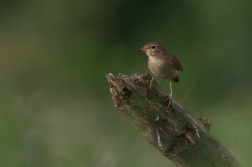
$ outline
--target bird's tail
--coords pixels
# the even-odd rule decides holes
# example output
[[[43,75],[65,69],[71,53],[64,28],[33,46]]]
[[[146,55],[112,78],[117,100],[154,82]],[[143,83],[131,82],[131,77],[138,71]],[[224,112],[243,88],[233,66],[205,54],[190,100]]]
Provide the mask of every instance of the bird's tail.
[[[178,75],[174,78],[172,78],[172,81],[175,82],[179,82],[179,78]]]

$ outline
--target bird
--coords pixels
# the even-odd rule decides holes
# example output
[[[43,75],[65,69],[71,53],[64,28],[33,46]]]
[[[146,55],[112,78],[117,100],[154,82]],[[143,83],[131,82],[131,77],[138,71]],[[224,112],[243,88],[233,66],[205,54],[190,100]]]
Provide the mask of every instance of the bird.
[[[183,68],[179,60],[171,53],[167,51],[166,50],[163,46],[156,42],[149,42],[141,48],[138,50],[145,52],[145,53],[148,57],[148,67],[150,70],[154,75],[151,80],[150,83],[150,90],[153,86],[155,81],[155,77],[162,79],[169,79],[170,83],[170,93],[168,97],[169,99],[168,107],[169,107],[172,101],[172,95],[173,97],[172,90],[172,81],[176,83],[179,82],[178,71],[183,71]]]

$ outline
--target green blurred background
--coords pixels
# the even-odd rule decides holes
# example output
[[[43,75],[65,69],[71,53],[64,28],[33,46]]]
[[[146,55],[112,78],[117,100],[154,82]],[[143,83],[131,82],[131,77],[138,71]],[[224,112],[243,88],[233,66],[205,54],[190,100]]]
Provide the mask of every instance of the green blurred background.
[[[96,0],[72,1],[67,0],[9,1],[0,1],[0,167],[24,166],[29,167],[39,166],[68,167],[116,167],[163,166],[176,167],[172,163],[146,142],[136,131],[133,127],[113,106],[105,73],[113,73],[116,77],[119,72],[129,75],[150,73],[147,67],[147,55],[136,50],[148,42],[155,41],[160,43],[171,52],[175,54],[183,65],[184,71],[180,73],[180,83],[173,85],[174,98],[195,116],[209,118],[212,123],[211,133],[240,161],[243,166],[251,166],[252,141],[252,96],[252,81],[251,77],[252,67],[252,0],[196,1],[152,1],[114,0],[100,1]],[[169,87],[168,81],[157,79],[156,82],[164,89],[168,91]]]

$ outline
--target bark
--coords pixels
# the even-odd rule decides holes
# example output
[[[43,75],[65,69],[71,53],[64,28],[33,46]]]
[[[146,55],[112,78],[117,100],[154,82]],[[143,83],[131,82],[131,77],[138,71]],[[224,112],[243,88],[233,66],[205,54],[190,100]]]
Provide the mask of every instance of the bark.
[[[153,88],[150,90],[150,82],[151,78],[150,75],[134,75],[129,77],[120,73],[118,77],[115,77],[111,74],[107,74],[107,78],[110,85],[110,90],[115,108],[117,108],[122,115],[126,117],[129,121],[148,142],[179,167],[239,167],[241,166],[237,160],[222,146],[220,142],[215,139],[209,132],[210,126],[211,124],[209,120],[202,118],[198,119],[191,115],[189,112],[173,99],[171,104],[168,109],[167,107],[169,100],[167,100],[168,94],[165,92],[155,83]]]

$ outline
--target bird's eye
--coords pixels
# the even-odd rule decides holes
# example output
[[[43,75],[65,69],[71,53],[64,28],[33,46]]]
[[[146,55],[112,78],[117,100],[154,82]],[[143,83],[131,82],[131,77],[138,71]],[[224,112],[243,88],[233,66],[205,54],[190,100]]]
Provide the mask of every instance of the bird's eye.
[[[154,45],[152,45],[151,48],[154,49],[157,47]]]

